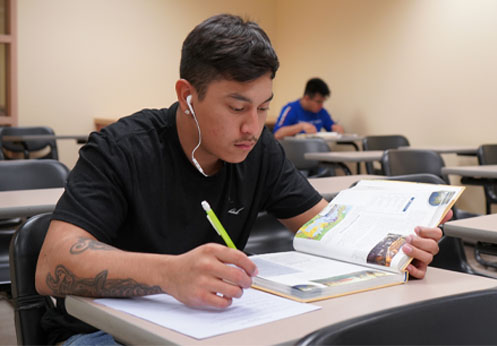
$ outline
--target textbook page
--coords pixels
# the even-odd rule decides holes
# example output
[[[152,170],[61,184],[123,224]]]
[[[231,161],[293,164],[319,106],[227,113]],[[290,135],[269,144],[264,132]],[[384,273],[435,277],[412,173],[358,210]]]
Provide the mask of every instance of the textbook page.
[[[382,270],[374,269],[350,263],[296,251],[271,253],[251,256],[250,258],[257,266],[259,273],[252,283],[254,287],[278,294],[296,300],[308,302],[357,292],[369,289],[404,283],[407,279],[407,273],[394,273]]]
[[[433,227],[437,225],[463,191],[464,187],[446,185],[426,184],[380,180],[362,180],[354,187],[340,192],[319,215],[308,222],[298,231],[294,239],[294,248],[299,251],[323,256],[397,272],[402,271],[411,259],[400,250],[405,243],[405,237],[410,234],[414,234],[414,228],[419,225]]]
[[[191,308],[178,301],[170,295],[162,294],[131,298],[107,298],[95,299],[95,302],[130,314],[197,339],[201,339],[263,324],[320,309],[319,306],[301,303],[253,289],[245,289],[242,297],[238,299],[233,299],[233,304],[225,309],[203,309]]]

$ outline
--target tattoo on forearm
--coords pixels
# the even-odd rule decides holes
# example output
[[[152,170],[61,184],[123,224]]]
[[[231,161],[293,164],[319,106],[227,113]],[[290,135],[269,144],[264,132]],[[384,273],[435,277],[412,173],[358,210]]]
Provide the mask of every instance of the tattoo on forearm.
[[[63,265],[58,265],[55,269],[54,276],[49,273],[46,278],[46,284],[52,290],[54,295],[63,296],[70,294],[95,297],[101,296],[110,297],[118,297],[141,296],[153,294],[163,293],[162,289],[158,286],[150,286],[139,283],[132,279],[107,279],[108,271],[104,270],[97,274],[95,278],[79,278]]]
[[[102,250],[106,251],[110,250],[114,250],[117,249],[113,247],[104,243],[92,239],[80,237],[78,240],[75,244],[71,246],[70,251],[71,254],[79,254],[87,250]]]

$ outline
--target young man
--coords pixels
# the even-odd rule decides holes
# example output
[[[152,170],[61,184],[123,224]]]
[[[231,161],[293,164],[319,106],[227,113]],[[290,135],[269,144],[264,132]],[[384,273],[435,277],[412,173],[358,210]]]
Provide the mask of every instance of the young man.
[[[258,25],[230,15],[217,15],[197,25],[183,43],[179,80],[176,84],[177,102],[168,109],[141,111],[91,135],[89,141],[80,151],[80,157],[68,180],[65,192],[57,206],[39,257],[36,276],[37,289],[40,294],[61,297],[68,295],[126,297],[164,292],[192,307],[211,306],[221,308],[227,307],[250,286],[257,269],[253,262],[241,251],[226,247],[207,220],[200,202],[207,200],[227,230],[239,250],[243,249],[258,212],[264,209],[276,216],[294,232],[327,204],[285,157],[282,149],[264,125],[269,104],[273,96],[272,82],[279,64],[268,37]],[[414,277],[423,277],[427,265],[438,250],[437,241],[441,236],[440,229],[425,229],[403,249],[417,260],[408,269]],[[65,340],[73,334],[90,331],[76,326],[67,332],[59,325],[55,341]],[[78,334],[68,341],[80,338],[87,343],[98,343],[94,335]],[[61,321],[51,315],[47,321]],[[66,316],[62,324],[72,321]],[[108,342],[108,335],[104,335],[104,343]]]
[[[330,115],[323,106],[324,101],[330,96],[330,91],[326,83],[322,80],[318,78],[314,78],[307,81],[303,97],[298,100],[289,103],[283,107],[273,130],[275,138],[280,139],[288,136],[292,136],[299,133],[315,133],[320,131],[323,127],[328,131],[332,131],[340,133],[344,133],[343,127],[332,120]]]

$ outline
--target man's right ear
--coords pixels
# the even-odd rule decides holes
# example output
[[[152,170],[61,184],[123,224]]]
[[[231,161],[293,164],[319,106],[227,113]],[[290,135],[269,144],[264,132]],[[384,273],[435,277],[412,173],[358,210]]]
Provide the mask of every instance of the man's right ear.
[[[193,87],[187,80],[183,79],[179,79],[176,83],[175,88],[177,96],[178,101],[180,105],[179,106],[182,112],[188,115],[191,114],[192,109],[191,105],[192,99],[192,91]]]

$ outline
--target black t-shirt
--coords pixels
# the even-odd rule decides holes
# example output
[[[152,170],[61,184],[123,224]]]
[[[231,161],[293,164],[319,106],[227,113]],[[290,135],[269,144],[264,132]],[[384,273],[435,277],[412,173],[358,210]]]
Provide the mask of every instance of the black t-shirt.
[[[210,242],[223,243],[206,218],[201,202],[207,200],[238,248],[243,249],[259,211],[265,210],[279,218],[293,217],[309,209],[320,201],[321,197],[285,157],[283,149],[265,127],[258,142],[243,162],[235,164],[225,162],[219,172],[206,178],[191,164],[180,145],[176,124],[177,102],[168,109],[154,110],[147,109],[122,119],[98,132],[92,133],[87,144],[80,151],[80,158],[69,176],[66,189],[53,214],[53,219],[62,220],[83,228],[101,241],[127,251],[172,254],[184,253],[200,245]]]
[[[103,242],[128,251],[176,254],[183,253],[208,242],[223,242],[207,221],[201,202],[207,200],[238,248],[243,249],[259,211],[265,210],[279,218],[288,218],[304,212],[320,201],[321,197],[285,157],[281,147],[266,128],[245,161],[237,164],[224,163],[220,171],[213,176],[205,177],[191,164],[181,147],[176,128],[177,102],[170,109],[154,110],[144,110],[121,120],[90,136],[89,142],[81,149],[79,160],[69,176],[66,190],[57,205],[53,218],[71,223],[84,229]]]

